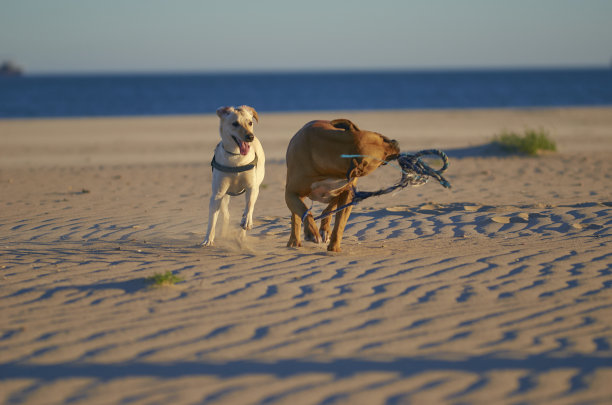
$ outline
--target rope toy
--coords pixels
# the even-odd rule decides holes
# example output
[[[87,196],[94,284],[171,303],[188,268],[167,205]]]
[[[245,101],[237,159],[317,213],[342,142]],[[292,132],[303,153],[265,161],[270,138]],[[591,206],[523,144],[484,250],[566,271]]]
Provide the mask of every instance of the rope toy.
[[[451,188],[450,183],[441,174],[448,169],[449,163],[448,157],[443,151],[432,149],[430,150],[423,150],[414,154],[400,153],[396,159],[399,165],[398,169],[402,171],[402,176],[399,182],[389,187],[374,191],[358,191],[353,187],[353,192],[354,196],[351,202],[325,214],[321,214],[313,219],[317,220],[327,217],[348,207],[357,204],[365,199],[390,193],[399,188],[404,188],[408,186],[420,186],[428,182],[429,178],[434,177],[444,188]],[[434,169],[420,159],[424,156],[433,156],[437,156],[443,162],[443,166],[437,170]],[[340,156],[346,158],[369,157],[362,155],[346,155],[344,154]],[[304,214],[304,218],[308,213],[310,209]]]
[[[450,183],[441,174],[448,169],[449,163],[448,157],[443,151],[432,149],[430,150],[424,150],[413,154],[401,153],[397,159],[402,169],[402,180],[397,184],[403,188],[408,185],[415,186],[419,186],[427,183],[429,177],[434,177],[444,188],[451,188]],[[437,156],[442,160],[443,166],[436,171],[420,159],[421,156],[431,156],[433,155]]]

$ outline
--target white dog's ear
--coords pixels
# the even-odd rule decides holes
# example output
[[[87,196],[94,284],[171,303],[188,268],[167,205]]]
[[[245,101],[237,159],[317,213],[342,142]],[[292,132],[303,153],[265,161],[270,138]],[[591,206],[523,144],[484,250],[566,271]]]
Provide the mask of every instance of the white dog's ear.
[[[254,108],[249,106],[244,105],[239,107],[239,109],[241,109],[249,111],[255,120],[258,122],[258,115],[255,109]]]
[[[234,111],[234,108],[232,107],[225,106],[217,109],[216,112],[219,117],[222,118]]]

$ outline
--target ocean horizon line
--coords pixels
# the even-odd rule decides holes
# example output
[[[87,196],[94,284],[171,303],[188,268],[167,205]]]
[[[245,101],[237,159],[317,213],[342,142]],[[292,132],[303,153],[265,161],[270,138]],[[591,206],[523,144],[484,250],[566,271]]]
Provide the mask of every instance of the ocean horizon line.
[[[21,77],[11,77],[0,79],[0,118],[187,115],[216,110],[221,105],[253,105],[258,111],[275,112],[318,111],[415,110],[434,109],[560,107],[579,106],[612,105],[612,69],[584,68],[554,68],[457,70],[313,71],[293,72],[147,73],[26,75]]]
[[[41,77],[84,76],[88,77],[99,76],[180,76],[203,75],[207,76],[228,75],[244,76],[255,75],[295,75],[344,74],[393,74],[452,73],[523,72],[554,71],[612,71],[612,65],[546,65],[486,66],[422,67],[396,67],[344,68],[335,68],[275,69],[271,68],[253,69],[165,69],[141,70],[137,69],[115,70],[39,70],[25,71],[20,78]]]

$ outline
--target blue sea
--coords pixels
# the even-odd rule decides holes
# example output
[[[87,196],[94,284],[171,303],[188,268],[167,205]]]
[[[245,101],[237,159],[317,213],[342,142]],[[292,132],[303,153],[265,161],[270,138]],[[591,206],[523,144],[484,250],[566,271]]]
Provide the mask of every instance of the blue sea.
[[[137,116],[214,113],[219,106],[248,104],[263,112],[339,110],[422,109],[588,106],[612,106],[612,69],[594,69],[466,70],[434,71],[338,72],[289,73],[173,74],[52,75],[27,75],[20,77],[0,77],[0,118]]]

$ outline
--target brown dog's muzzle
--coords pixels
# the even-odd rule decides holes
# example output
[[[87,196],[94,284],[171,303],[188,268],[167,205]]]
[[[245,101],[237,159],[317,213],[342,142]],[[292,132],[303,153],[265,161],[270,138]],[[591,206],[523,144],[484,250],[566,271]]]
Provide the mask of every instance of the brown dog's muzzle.
[[[400,154],[400,150],[399,143],[395,140],[391,140],[385,139],[385,143],[386,142],[389,144],[390,148],[389,147],[390,150],[388,155],[385,160],[386,162],[397,159],[398,158]]]

